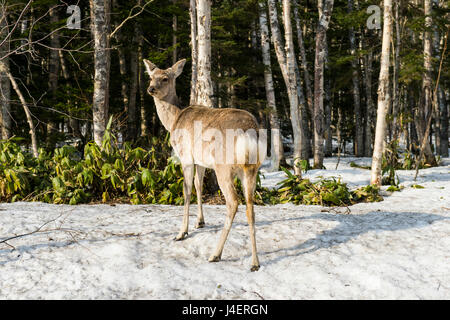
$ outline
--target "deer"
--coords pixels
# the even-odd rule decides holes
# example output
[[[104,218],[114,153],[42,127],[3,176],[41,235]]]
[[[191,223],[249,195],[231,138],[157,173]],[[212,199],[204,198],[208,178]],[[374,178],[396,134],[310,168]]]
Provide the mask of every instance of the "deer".
[[[265,153],[255,152],[259,146],[259,141],[253,133],[260,129],[256,118],[250,113],[244,110],[232,108],[214,108],[210,106],[192,105],[182,109],[175,105],[178,100],[175,89],[176,79],[182,72],[186,59],[182,59],[169,68],[161,69],[147,59],[143,59],[146,70],[151,79],[146,93],[153,97],[159,119],[164,127],[170,134],[170,143],[181,164],[184,180],[183,184],[184,212],[180,230],[174,240],[178,241],[183,240],[188,236],[189,210],[193,181],[196,189],[198,209],[196,228],[203,228],[205,224],[202,206],[202,197],[203,179],[206,168],[214,169],[219,187],[225,199],[227,212],[225,222],[215,250],[208,260],[210,262],[219,262],[222,256],[222,252],[238,208],[238,198],[234,183],[235,176],[241,180],[246,204],[246,214],[250,235],[252,256],[251,271],[258,271],[260,267],[257,253],[255,223],[254,202],[254,196],[258,171],[265,157]],[[223,153],[227,156],[227,161],[223,161]],[[227,137],[226,143],[222,140]],[[233,132],[229,140],[230,132]],[[233,142],[230,147],[229,141]]]

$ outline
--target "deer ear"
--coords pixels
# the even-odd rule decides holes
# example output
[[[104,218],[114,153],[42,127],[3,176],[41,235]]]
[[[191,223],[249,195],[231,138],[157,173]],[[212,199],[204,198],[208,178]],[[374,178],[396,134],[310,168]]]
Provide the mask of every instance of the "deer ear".
[[[147,73],[150,75],[151,78],[152,74],[156,68],[157,68],[155,64],[154,64],[150,61],[146,59],[143,59],[144,64],[146,68]]]
[[[176,79],[176,77],[177,77],[182,73],[184,65],[185,65],[186,61],[186,59],[182,59],[174,64],[171,68],[172,71]]]

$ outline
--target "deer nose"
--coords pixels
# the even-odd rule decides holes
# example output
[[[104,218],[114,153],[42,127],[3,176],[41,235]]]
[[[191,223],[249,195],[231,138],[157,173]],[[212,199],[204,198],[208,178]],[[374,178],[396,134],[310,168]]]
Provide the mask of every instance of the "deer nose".
[[[150,86],[148,90],[150,94],[152,94],[156,92],[156,91],[155,87],[152,86],[151,88]]]

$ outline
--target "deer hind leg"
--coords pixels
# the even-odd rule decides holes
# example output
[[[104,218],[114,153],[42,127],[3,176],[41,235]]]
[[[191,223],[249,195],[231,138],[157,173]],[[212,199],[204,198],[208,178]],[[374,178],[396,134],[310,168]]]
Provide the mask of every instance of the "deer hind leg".
[[[184,180],[183,184],[184,204],[184,212],[182,224],[181,228],[178,234],[175,238],[176,241],[184,240],[188,234],[189,216],[189,208],[191,197],[194,173],[194,165],[183,165],[183,172]]]
[[[256,187],[257,172],[258,170],[256,166],[245,165],[243,169],[242,177],[241,182],[242,180],[243,189],[246,202],[246,214],[249,226],[250,231],[250,235],[252,250],[252,264],[251,271],[258,271],[260,266],[258,258],[257,253],[255,231],[255,223],[254,204],[253,206],[254,198],[254,194]]]
[[[219,169],[220,170],[215,170],[219,186],[226,200],[227,214],[224,226],[216,249],[213,255],[209,258],[209,262],[216,262],[220,261],[224,245],[231,228],[238,206],[238,199],[236,191],[234,187],[233,180],[233,175],[230,169],[224,166]]]
[[[205,173],[205,167],[199,166],[200,165],[195,165],[195,175],[194,182],[197,195],[198,213],[197,218],[197,222],[195,228],[203,228],[205,224],[204,219],[202,205],[202,197],[203,181]]]

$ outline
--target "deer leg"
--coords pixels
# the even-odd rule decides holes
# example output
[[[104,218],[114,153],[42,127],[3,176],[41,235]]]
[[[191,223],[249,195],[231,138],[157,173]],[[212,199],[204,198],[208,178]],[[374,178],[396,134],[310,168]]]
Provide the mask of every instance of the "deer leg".
[[[255,231],[255,223],[254,204],[253,206],[254,198],[254,194],[256,186],[257,169],[252,167],[244,167],[243,172],[243,178],[242,182],[244,194],[246,202],[246,214],[249,226],[250,232],[250,236],[252,248],[252,264],[251,271],[258,271],[260,266],[258,258],[257,253]]]
[[[191,196],[193,182],[194,170],[194,165],[184,165],[183,168],[183,172],[184,180],[183,184],[184,204],[184,214],[182,224],[180,231],[174,240],[178,241],[184,239],[188,235],[189,215],[189,208]]]
[[[205,167],[199,166],[200,165],[195,165],[196,170],[195,175],[194,182],[197,195],[198,213],[197,218],[197,222],[195,228],[203,228],[205,224],[204,219],[202,205],[202,194],[203,182],[205,171]]]
[[[226,220],[216,249],[213,255],[209,258],[209,262],[216,262],[220,261],[224,245],[232,225],[238,206],[238,200],[236,191],[234,187],[233,180],[233,176],[230,170],[220,168],[223,170],[216,170],[217,177],[219,186],[223,193],[226,201],[227,213]]]

